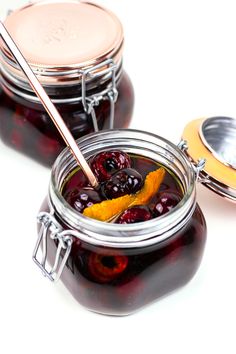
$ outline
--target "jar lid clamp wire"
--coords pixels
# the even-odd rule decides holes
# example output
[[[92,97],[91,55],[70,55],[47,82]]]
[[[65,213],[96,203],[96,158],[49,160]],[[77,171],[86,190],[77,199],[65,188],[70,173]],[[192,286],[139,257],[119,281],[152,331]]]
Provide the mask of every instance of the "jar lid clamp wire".
[[[110,112],[109,127],[110,129],[114,128],[115,103],[118,97],[118,92],[116,86],[116,71],[117,67],[114,63],[112,59],[108,59],[103,62],[91,68],[85,70],[82,74],[82,79],[81,83],[82,89],[82,102],[85,112],[91,115],[94,127],[95,132],[99,131],[97,122],[96,113],[94,107],[98,105],[101,100],[108,99],[110,102]],[[91,97],[87,97],[87,88],[86,79],[88,76],[91,77],[93,76],[93,72],[105,66],[108,67],[101,73],[104,75],[111,74],[111,84],[107,90],[105,94],[95,95]]]
[[[215,116],[217,117],[203,118],[189,122],[184,129],[182,136],[182,140],[178,146],[193,164],[197,164],[201,158],[205,158],[205,164],[199,173],[199,182],[219,195],[231,201],[236,202],[236,119],[222,116]]]
[[[200,176],[201,173],[204,169],[206,163],[206,159],[204,158],[199,158],[197,162],[198,163],[194,163],[193,161],[192,165],[195,172],[196,177],[196,181],[202,181],[201,177]],[[187,141],[182,139],[177,145],[177,146],[184,154],[188,150],[188,146]]]
[[[36,264],[41,270],[44,276],[53,282],[56,282],[60,277],[70,254],[73,241],[72,238],[74,232],[69,230],[63,231],[61,227],[52,216],[51,214],[47,213],[40,213],[38,216],[38,221],[41,225],[36,245],[33,254],[33,260]],[[47,248],[48,236],[53,240],[58,242],[58,246],[57,251],[54,262],[51,263],[54,264],[50,267],[47,261],[48,254],[47,253]],[[39,250],[42,245],[42,252],[41,261],[39,258]]]

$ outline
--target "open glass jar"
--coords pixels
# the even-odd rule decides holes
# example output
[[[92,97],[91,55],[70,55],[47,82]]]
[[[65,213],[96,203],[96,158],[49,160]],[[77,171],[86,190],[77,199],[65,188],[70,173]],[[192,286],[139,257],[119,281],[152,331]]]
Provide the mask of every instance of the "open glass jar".
[[[112,130],[88,135],[78,141],[80,147],[87,160],[101,152],[113,150],[121,150],[140,159],[150,159],[170,171],[179,182],[183,191],[183,198],[170,212],[165,215],[143,222],[126,225],[102,222],[86,217],[72,209],[62,196],[62,189],[66,179],[77,165],[67,148],[64,150],[57,159],[53,167],[48,196],[42,206],[38,217],[39,227],[39,235],[33,256],[34,260],[43,272],[50,280],[54,281],[60,277],[63,282],[79,303],[91,310],[101,313],[115,315],[128,315],[185,284],[192,278],[199,266],[203,254],[206,237],[206,226],[204,217],[196,201],[196,181],[205,163],[201,160],[198,164],[191,163],[181,149],[163,138],[144,132],[132,130]],[[42,258],[39,256],[42,245]]]
[[[6,19],[4,23],[40,81],[55,104],[73,135],[76,139],[94,131],[111,128],[125,128],[129,125],[133,110],[134,98],[132,85],[127,75],[123,70],[122,59],[124,38],[122,25],[115,15],[109,11],[92,3],[71,0],[69,1],[45,1],[29,4],[11,13]],[[38,99],[6,46],[1,41],[0,46],[0,116],[0,136],[5,143],[45,165],[50,166],[61,151],[65,146],[57,130]]]

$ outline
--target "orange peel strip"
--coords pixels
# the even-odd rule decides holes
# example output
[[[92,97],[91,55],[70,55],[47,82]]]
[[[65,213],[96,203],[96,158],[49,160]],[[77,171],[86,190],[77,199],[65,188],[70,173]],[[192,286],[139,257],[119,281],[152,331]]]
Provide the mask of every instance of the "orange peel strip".
[[[164,168],[160,168],[156,170],[152,172],[151,172],[146,176],[143,188],[138,192],[136,193],[134,202],[132,202],[132,205],[143,205],[147,204],[152,197],[157,193],[165,175],[165,170]]]
[[[127,209],[134,199],[134,195],[126,195],[121,197],[109,200],[102,201],[101,203],[98,203],[84,209],[83,214],[84,215],[91,218],[102,221],[107,221],[113,217],[114,216]]]
[[[121,213],[131,206],[138,205],[143,205],[147,204],[152,197],[157,193],[160,186],[164,178],[165,174],[165,168],[160,168],[148,174],[145,179],[144,185],[140,191],[135,194],[131,195],[125,195],[121,197],[110,200],[106,200],[99,203],[93,205],[87,208],[83,211],[83,215],[101,221],[108,221],[117,215]]]

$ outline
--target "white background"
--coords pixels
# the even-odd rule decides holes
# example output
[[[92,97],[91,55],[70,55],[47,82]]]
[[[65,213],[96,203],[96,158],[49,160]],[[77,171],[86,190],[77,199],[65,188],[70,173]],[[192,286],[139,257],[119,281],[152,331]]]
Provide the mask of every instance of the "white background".
[[[208,223],[208,240],[202,264],[195,278],[184,288],[131,316],[118,318],[99,315],[90,312],[78,305],[60,282],[55,287],[43,277],[30,259],[36,238],[36,217],[38,209],[47,191],[50,171],[0,144],[0,197],[1,239],[0,266],[1,285],[0,296],[0,353],[96,353],[100,354],[135,353],[188,354],[203,353],[236,353],[235,327],[236,317],[236,205],[227,202],[198,185],[198,199]],[[152,131],[178,144],[183,127],[189,120],[204,116],[225,115],[236,117],[236,61],[235,40],[236,32],[235,1],[221,0],[164,0],[147,0],[143,1],[123,0],[100,0],[101,4],[116,12],[124,24],[126,36],[125,66],[133,81],[136,93],[136,104],[132,127]],[[1,0],[0,13],[2,19],[7,9],[24,4],[19,0]]]

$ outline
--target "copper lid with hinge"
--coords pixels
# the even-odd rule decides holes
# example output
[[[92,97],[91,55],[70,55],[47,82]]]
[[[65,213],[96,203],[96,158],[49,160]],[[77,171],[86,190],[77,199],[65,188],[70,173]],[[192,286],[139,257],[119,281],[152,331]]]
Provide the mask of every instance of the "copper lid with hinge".
[[[11,35],[42,83],[46,85],[63,84],[70,83],[74,81],[78,82],[81,79],[80,72],[90,68],[106,61],[106,59],[111,59],[119,66],[122,58],[123,44],[124,38],[122,25],[116,16],[111,12],[95,4],[87,2],[81,2],[73,0],[67,1],[62,1],[44,1],[36,3],[31,3],[11,13],[4,22],[5,25]],[[4,71],[16,79],[21,80],[25,80],[14,59],[5,45],[1,42],[0,48],[2,53],[1,63]],[[97,71],[103,71],[106,69],[101,65]]]

